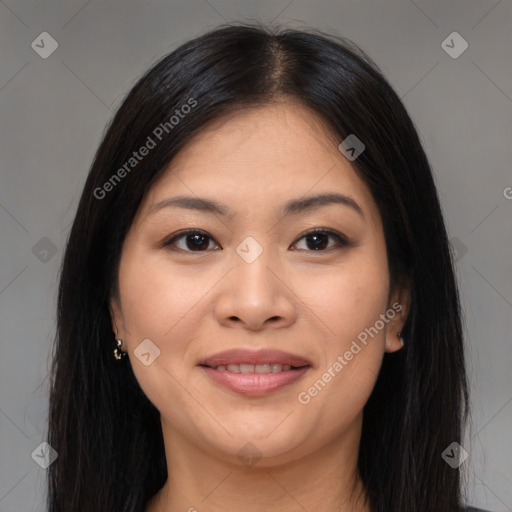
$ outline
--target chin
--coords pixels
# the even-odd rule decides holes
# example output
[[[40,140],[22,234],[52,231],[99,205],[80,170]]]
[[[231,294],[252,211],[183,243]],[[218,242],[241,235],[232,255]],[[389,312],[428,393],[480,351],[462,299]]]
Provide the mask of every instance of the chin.
[[[295,460],[306,452],[306,440],[303,429],[295,429],[276,427],[280,422],[275,422],[272,427],[265,425],[260,429],[243,429],[239,428],[230,430],[234,438],[228,438],[226,443],[218,444],[218,439],[209,441],[210,448],[217,446],[218,451],[223,453],[231,458],[235,457],[237,464],[245,464],[245,458],[258,460],[258,466],[275,466]]]

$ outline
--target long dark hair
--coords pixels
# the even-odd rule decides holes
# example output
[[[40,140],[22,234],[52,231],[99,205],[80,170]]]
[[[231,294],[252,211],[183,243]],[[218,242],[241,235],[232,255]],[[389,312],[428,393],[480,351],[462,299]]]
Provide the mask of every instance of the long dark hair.
[[[140,512],[166,481],[167,471],[159,413],[140,389],[128,361],[118,362],[113,357],[114,340],[109,313],[109,299],[116,291],[118,265],[124,240],[144,195],[180,149],[209,121],[231,111],[286,98],[303,103],[322,117],[340,142],[353,133],[367,146],[352,166],[372,192],[383,221],[392,289],[397,283],[410,282],[412,294],[410,311],[402,333],[407,343],[402,351],[386,355],[374,391],[365,407],[358,465],[373,512],[456,512],[461,508],[461,475],[441,458],[442,451],[454,441],[461,442],[468,406],[461,314],[449,243],[431,170],[413,123],[395,92],[369,57],[351,41],[312,30],[306,31],[271,27],[254,24],[223,26],[187,42],[157,62],[133,87],[115,115],[97,151],[80,200],[63,261],[58,298],[58,323],[52,368],[48,441],[59,455],[48,471],[48,512]],[[147,143],[150,136],[155,144],[146,156],[127,165],[134,152]]]

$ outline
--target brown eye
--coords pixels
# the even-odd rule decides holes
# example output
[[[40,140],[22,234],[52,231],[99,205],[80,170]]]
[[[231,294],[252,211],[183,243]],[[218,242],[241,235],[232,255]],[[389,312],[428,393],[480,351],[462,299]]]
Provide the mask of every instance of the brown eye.
[[[347,239],[341,234],[331,230],[327,230],[319,228],[309,232],[302,236],[299,240],[306,240],[306,249],[301,249],[299,250],[316,251],[324,251],[337,247],[349,245]],[[334,246],[329,246],[329,239],[335,240],[336,242]],[[295,245],[299,242],[295,242]]]
[[[214,239],[204,232],[196,230],[188,230],[175,235],[170,239],[163,243],[164,248],[165,247],[177,248],[177,250],[181,250],[187,252],[203,252],[209,248],[210,241]],[[183,243],[179,244],[177,243],[183,240]]]

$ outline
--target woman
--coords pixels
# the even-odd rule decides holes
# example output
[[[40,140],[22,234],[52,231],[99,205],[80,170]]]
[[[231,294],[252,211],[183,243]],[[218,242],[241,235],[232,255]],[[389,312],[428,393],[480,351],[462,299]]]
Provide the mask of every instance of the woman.
[[[459,301],[446,232],[431,170],[412,122],[399,98],[369,58],[350,41],[315,33],[248,25],[219,28],[187,43],[162,59],[137,82],[116,114],[100,146],[87,179],[69,239],[61,274],[48,441],[59,455],[49,469],[49,511],[294,511],[451,512],[464,510],[460,465],[465,451],[460,447],[468,405]]]

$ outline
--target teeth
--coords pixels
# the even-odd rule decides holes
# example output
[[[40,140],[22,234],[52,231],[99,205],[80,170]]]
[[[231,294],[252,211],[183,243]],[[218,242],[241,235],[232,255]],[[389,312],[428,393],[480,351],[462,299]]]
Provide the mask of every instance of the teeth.
[[[253,364],[241,364],[239,365],[240,371],[240,373],[246,374],[250,373],[254,373],[255,367],[255,365]]]
[[[258,364],[256,365],[255,366],[255,373],[263,374],[270,373],[270,365],[268,364]]]
[[[259,374],[278,373],[283,371],[287,371],[291,370],[291,365],[287,364],[283,365],[278,363],[267,363],[263,364],[238,364],[220,365],[213,368],[219,371],[226,371],[234,373],[251,374],[255,373]]]

